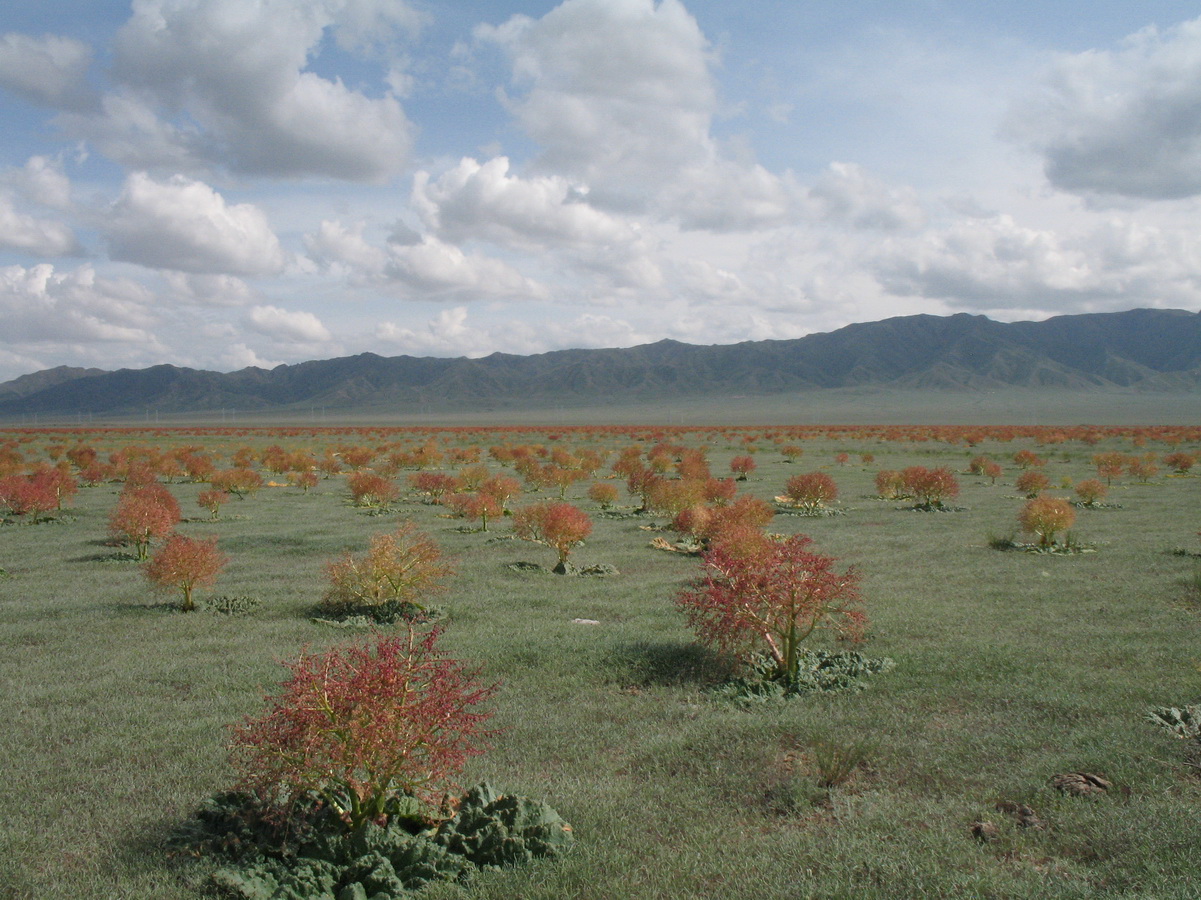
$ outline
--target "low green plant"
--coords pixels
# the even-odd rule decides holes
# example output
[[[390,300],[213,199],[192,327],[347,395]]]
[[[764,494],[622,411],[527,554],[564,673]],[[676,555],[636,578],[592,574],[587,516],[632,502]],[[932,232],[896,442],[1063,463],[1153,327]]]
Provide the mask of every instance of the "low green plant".
[[[219,793],[204,804],[171,842],[176,849],[208,857],[220,864],[211,877],[212,884],[226,896],[246,900],[344,900],[354,898],[400,898],[435,881],[464,881],[480,869],[521,863],[565,853],[573,844],[572,828],[555,810],[540,801],[499,792],[486,782],[471,789],[454,803],[454,815],[425,819],[412,807],[383,821],[368,821],[348,833],[328,807],[310,795],[290,823],[279,823],[253,794],[234,792]]]
[[[1165,728],[1179,738],[1201,741],[1201,704],[1178,707],[1156,707],[1146,717],[1152,722]]]
[[[847,782],[856,770],[861,767],[876,748],[876,743],[866,738],[859,738],[846,742],[825,738],[820,738],[812,741],[811,746],[814,763],[817,769],[819,783],[824,787],[831,788],[840,786]]]
[[[889,657],[868,657],[856,651],[849,650],[833,652],[817,648],[804,648],[797,653],[795,667],[790,677],[780,678],[775,661],[770,656],[758,655],[751,658],[746,667],[746,673],[718,687],[715,692],[718,696],[745,701],[766,701],[818,693],[857,692],[866,688],[866,678],[893,668],[896,663]]]

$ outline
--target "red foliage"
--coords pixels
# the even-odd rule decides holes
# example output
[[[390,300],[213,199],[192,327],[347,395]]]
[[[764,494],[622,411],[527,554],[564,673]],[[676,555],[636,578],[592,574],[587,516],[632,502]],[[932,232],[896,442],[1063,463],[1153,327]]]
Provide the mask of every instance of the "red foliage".
[[[1028,469],[1034,467],[1040,467],[1045,465],[1045,460],[1039,457],[1032,451],[1026,449],[1016,451],[1012,458],[1015,465],[1022,469]]]
[[[209,483],[213,488],[225,491],[236,496],[241,500],[247,494],[252,494],[263,486],[262,476],[251,468],[241,467],[217,472],[211,475]]]
[[[600,505],[602,509],[607,509],[613,505],[617,500],[619,495],[619,491],[616,485],[606,482],[597,482],[590,486],[587,492],[588,498]]]
[[[755,461],[750,455],[740,455],[732,458],[730,464],[730,470],[736,476],[737,480],[745,480],[758,467]]]
[[[446,503],[457,515],[472,521],[481,521],[481,531],[488,531],[488,519],[502,515],[503,511],[501,505],[493,495],[480,491],[472,493],[457,493],[450,496]]]
[[[475,708],[493,694],[497,686],[482,686],[475,675],[437,649],[438,629],[420,637],[410,630],[407,636],[374,636],[365,642],[335,647],[321,654],[305,654],[287,666],[290,675],[276,696],[267,698],[270,710],[261,718],[249,718],[232,731],[231,760],[240,774],[241,787],[250,789],[286,815],[288,804],[307,792],[315,792],[339,811],[350,829],[387,817],[391,800],[413,796],[434,808],[455,786],[453,780],[470,757],[481,753],[490,734],[482,728],[490,714]]]
[[[571,550],[586,539],[592,532],[591,520],[583,510],[564,502],[534,504],[519,510],[514,517],[514,530],[520,539],[543,543],[555,550],[559,560],[553,571],[561,574],[566,572],[566,563]]]
[[[1019,521],[1023,530],[1038,536],[1040,548],[1053,545],[1056,534],[1070,528],[1075,520],[1075,512],[1066,500],[1044,496],[1031,500],[1024,506],[1019,515]]]
[[[109,518],[109,533],[114,539],[135,545],[139,559],[146,559],[149,544],[152,540],[165,537],[181,519],[181,513],[178,503],[166,488],[158,484],[152,484],[124,491]]]
[[[792,476],[787,481],[784,494],[793,505],[810,510],[816,510],[834,501],[838,495],[837,487],[832,477],[822,471]]]
[[[1197,461],[1197,455],[1185,452],[1176,452],[1164,456],[1163,463],[1173,469],[1173,471],[1179,474],[1186,474]]]
[[[1050,480],[1044,473],[1037,469],[1027,469],[1021,473],[1015,481],[1015,488],[1029,498],[1034,498],[1049,486]]]
[[[36,522],[41,514],[57,508],[58,499],[51,485],[35,477],[18,475],[10,475],[0,479],[0,506],[7,508],[9,512],[16,516],[31,515],[32,521]]]
[[[213,520],[217,519],[219,515],[219,509],[225,502],[229,500],[230,496],[227,492],[216,489],[201,491],[197,497],[197,502],[200,507],[209,511]]]
[[[351,494],[353,505],[363,507],[386,507],[399,496],[399,490],[396,484],[387,478],[372,472],[354,472],[347,479],[348,488]]]
[[[902,470],[905,492],[914,498],[918,507],[941,507],[945,500],[954,499],[959,493],[959,485],[953,473],[946,467],[930,469],[918,465]]]
[[[217,538],[196,539],[173,533],[161,549],[150,559],[143,570],[148,580],[158,588],[166,590],[181,590],[183,594],[182,610],[191,612],[194,608],[193,590],[198,587],[211,585],[228,561],[227,557],[216,549]]]
[[[700,584],[678,596],[677,602],[701,640],[724,651],[744,652],[765,649],[776,664],[778,675],[786,678],[795,671],[799,645],[818,628],[831,628],[851,638],[861,638],[868,620],[860,608],[859,573],[852,567],[841,573],[834,571],[834,558],[810,551],[811,538],[803,535],[794,535],[782,541],[763,541],[748,548],[734,549],[723,543],[714,544],[703,556],[705,571]]]
[[[408,479],[410,486],[415,490],[428,496],[433,503],[440,503],[444,495],[458,491],[461,485],[457,478],[445,473],[421,471],[410,475]]]
[[[1108,492],[1108,488],[1097,479],[1088,479],[1078,483],[1075,488],[1075,492],[1081,502],[1086,505],[1091,506],[1106,496]]]

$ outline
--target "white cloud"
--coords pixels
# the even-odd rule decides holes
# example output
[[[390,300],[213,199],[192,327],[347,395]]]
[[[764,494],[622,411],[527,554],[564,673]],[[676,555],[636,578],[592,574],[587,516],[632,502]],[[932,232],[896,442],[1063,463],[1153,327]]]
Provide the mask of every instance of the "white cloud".
[[[311,313],[299,311],[289,311],[272,305],[254,306],[249,312],[246,321],[248,326],[259,333],[269,336],[280,342],[294,341],[299,342],[318,343],[332,340],[332,335],[318,317]]]
[[[473,253],[465,253],[461,248],[427,235],[418,244],[389,244],[389,256],[383,274],[387,281],[413,289],[422,297],[429,298],[473,300],[488,297],[512,297],[526,299],[543,299],[547,291],[536,282],[522,275],[519,271],[501,260]]]
[[[22,169],[11,171],[6,178],[24,197],[34,203],[54,209],[66,209],[71,206],[70,183],[62,168],[61,164],[44,156],[35,156],[29,158]]]
[[[915,192],[907,188],[891,188],[853,163],[833,162],[809,189],[809,197],[816,207],[819,216],[828,221],[860,228],[888,231],[913,229],[924,225],[925,216]]]
[[[0,316],[4,320],[5,343],[21,345],[25,344],[79,342],[110,342],[159,346],[149,329],[156,323],[151,311],[153,297],[144,287],[128,280],[100,278],[90,265],[68,272],[59,272],[49,263],[30,267],[12,266],[0,268]]]
[[[386,267],[387,255],[383,249],[369,244],[363,236],[365,223],[359,222],[349,227],[345,226],[340,221],[323,220],[317,232],[304,236],[304,245],[313,259],[326,265],[342,265],[342,271],[354,278],[357,273],[368,278],[378,278]]]
[[[285,256],[262,211],[250,204],[227,205],[223,197],[207,185],[178,175],[162,183],[136,171],[127,178],[122,193],[104,224],[112,258],[155,268],[165,268],[200,274],[265,275],[278,272],[284,267]]]
[[[1045,77],[1041,92],[1016,106],[1009,115],[1005,133],[1029,144],[1044,157],[1046,176],[1057,188],[1076,193],[1101,193],[1153,199],[1176,198],[1201,194],[1201,51],[1201,18],[1160,31],[1152,25],[1130,36],[1115,50],[1096,50],[1060,57]]]
[[[628,223],[593,208],[568,180],[559,176],[544,176],[525,179],[510,175],[508,158],[501,156],[481,164],[472,158],[463,158],[457,165],[433,181],[427,172],[418,172],[414,180],[413,205],[422,216],[426,226],[444,238],[456,241],[482,239],[505,246],[535,249],[558,246],[590,247],[597,244],[632,243],[640,239],[637,230]]]
[[[968,219],[912,239],[893,239],[883,245],[874,266],[882,285],[892,293],[944,300],[953,308],[995,313],[1010,310],[1042,310],[1044,315],[1057,312],[1108,311],[1136,306],[1197,305],[1201,300],[1201,240],[1166,234],[1156,227],[1114,220],[1099,226],[1065,234],[1022,226],[1005,214],[987,219]]]
[[[406,3],[357,0],[268,0],[250,5],[240,0],[137,0],[132,17],[118,34],[113,74],[131,98],[109,107],[105,117],[74,121],[75,130],[96,136],[108,154],[130,165],[156,165],[165,152],[190,159],[194,167],[215,163],[239,172],[280,177],[317,176],[366,181],[381,180],[399,171],[408,159],[412,128],[395,96],[370,97],[305,69],[327,30],[333,28],[348,45],[360,46],[371,28],[384,24],[414,25],[419,17]],[[144,155],[138,135],[156,134],[165,146]],[[146,112],[196,124],[191,128],[145,119]]]
[[[543,148],[538,163],[542,170],[558,173],[588,185],[593,205],[624,210],[654,209],[661,217],[678,220],[684,227],[731,230],[777,224],[788,216],[793,202],[788,185],[754,162],[723,157],[709,131],[720,102],[711,72],[712,52],[696,21],[677,0],[567,0],[538,21],[520,15],[499,26],[479,26],[476,40],[498,44],[509,54],[519,95],[508,99],[506,104],[528,135]]]
[[[255,293],[246,282],[239,278],[228,275],[196,274],[168,270],[161,273],[177,303],[217,307],[236,307],[248,305],[255,300]]]
[[[22,213],[16,209],[11,198],[0,193],[0,247],[12,249],[38,256],[67,256],[81,254],[81,247],[72,229],[62,222],[38,218]]]
[[[95,99],[86,84],[85,78],[92,59],[91,49],[84,43],[70,38],[48,35],[38,38],[16,33],[8,33],[0,36],[0,86],[9,90],[35,103],[61,109],[82,110],[94,105]]]

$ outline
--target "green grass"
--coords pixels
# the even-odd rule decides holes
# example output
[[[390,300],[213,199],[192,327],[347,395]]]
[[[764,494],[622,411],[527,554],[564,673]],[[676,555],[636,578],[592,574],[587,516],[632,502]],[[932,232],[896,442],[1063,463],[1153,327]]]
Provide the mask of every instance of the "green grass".
[[[180,614],[150,590],[136,563],[109,561],[105,524],[119,485],[84,488],[59,522],[0,525],[0,754],[6,763],[0,790],[0,898],[188,898],[202,896],[206,861],[168,857],[164,840],[203,798],[231,783],[224,750],[227,726],[254,712],[298,650],[348,640],[348,633],[308,619],[324,588],[323,566],[345,549],[363,551],[371,534],[411,517],[440,543],[458,569],[441,604],[449,650],[504,683],[494,702],[497,740],[464,777],[546,800],[573,824],[578,846],[563,861],[485,874],[469,886],[433,886],[426,898],[911,897],[1195,898],[1201,780],[1184,764],[1185,745],[1143,718],[1150,707],[1201,701],[1201,607],[1196,600],[1197,558],[1172,554],[1177,547],[1199,552],[1201,478],[1156,478],[1151,485],[1115,484],[1107,500],[1121,509],[1078,510],[1074,536],[1094,552],[1068,556],[991,551],[987,536],[1013,530],[1020,506],[1008,457],[1027,445],[1047,458],[1052,484],[1092,477],[1091,454],[1106,449],[1131,450],[1128,440],[1040,447],[1026,440],[974,448],[847,439],[805,441],[805,457],[791,465],[761,440],[756,472],[739,488],[770,500],[792,474],[823,468],[838,482],[843,516],[775,518],[771,530],[811,534],[818,549],[860,568],[873,630],[863,652],[897,661],[863,692],[747,707],[710,700],[705,689],[725,672],[722,661],[695,645],[672,598],[697,570],[696,559],[651,550],[641,520],[599,517],[578,484],[568,497],[593,513],[595,532],[571,561],[616,565],[615,578],[575,578],[509,570],[510,562],[555,563],[553,550],[512,539],[507,520],[470,534],[437,507],[406,500],[382,516],[351,508],[340,476],[307,493],[281,486],[226,505],[215,523],[194,502],[201,485],[172,484],[193,535],[215,534],[232,561],[211,592],[257,599],[248,615]],[[917,464],[961,469],[982,451],[1007,466],[997,484],[961,473],[958,512],[926,513],[871,498],[875,471]],[[186,441],[229,452],[245,443],[317,446],[319,440],[250,434],[224,437],[106,436],[96,443]],[[1067,770],[1095,772],[1114,782],[1113,792],[1094,801],[1062,797],[1047,782]],[[865,752],[841,785],[824,786],[813,747],[820,741]],[[1047,826],[1024,829],[997,804],[1029,804]],[[710,461],[720,475],[742,442],[711,438]],[[979,844],[969,830],[980,819],[998,825],[997,841]],[[33,459],[49,441],[38,436],[21,451]],[[834,465],[838,451],[851,452],[852,464]],[[489,446],[498,436],[460,436]]]

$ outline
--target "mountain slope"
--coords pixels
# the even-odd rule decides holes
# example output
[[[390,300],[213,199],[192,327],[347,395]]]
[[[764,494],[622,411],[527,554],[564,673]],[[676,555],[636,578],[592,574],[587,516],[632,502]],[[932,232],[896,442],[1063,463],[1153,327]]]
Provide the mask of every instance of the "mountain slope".
[[[337,409],[473,409],[543,405],[578,405],[705,396],[724,397],[864,386],[974,391],[1014,387],[1089,390],[1120,388],[1147,391],[1194,391],[1201,385],[1201,315],[1182,310],[1147,310],[1057,317],[1044,322],[998,323],[979,315],[909,316],[856,325],[795,340],[747,342],[733,345],[695,346],[668,340],[627,349],[565,350],[524,357],[498,353],[481,359],[386,358],[371,354],[264,369],[250,368],[227,374],[161,365],[145,369],[105,372],[61,367],[0,384],[0,415],[171,412],[235,409],[246,411],[317,407]]]

